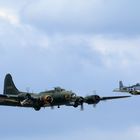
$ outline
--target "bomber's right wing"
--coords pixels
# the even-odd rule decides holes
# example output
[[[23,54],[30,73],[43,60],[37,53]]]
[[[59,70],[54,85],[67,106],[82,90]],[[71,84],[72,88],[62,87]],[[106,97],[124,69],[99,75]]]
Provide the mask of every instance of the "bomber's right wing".
[[[118,99],[123,98],[132,97],[130,96],[113,96],[101,97],[98,95],[91,95],[87,96],[84,98],[80,96],[77,96],[73,106],[76,107],[78,107],[80,105],[81,106],[81,110],[83,110],[83,105],[84,103],[91,104],[95,106],[97,104],[101,101],[108,100]]]
[[[117,99],[130,97],[132,96],[110,96],[108,97],[100,97],[100,100],[108,100]]]

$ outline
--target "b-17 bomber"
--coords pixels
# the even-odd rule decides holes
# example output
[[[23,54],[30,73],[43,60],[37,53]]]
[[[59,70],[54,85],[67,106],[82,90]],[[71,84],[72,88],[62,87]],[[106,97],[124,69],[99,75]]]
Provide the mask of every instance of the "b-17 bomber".
[[[81,108],[81,110],[83,110],[83,106],[85,103],[94,106],[101,101],[108,100],[131,97],[129,96],[117,96],[101,97],[98,95],[90,95],[85,97],[79,96],[77,96],[74,92],[65,90],[65,89],[59,87],[55,87],[53,90],[49,90],[38,93],[32,93],[19,91],[16,87],[10,74],[5,75],[4,86],[3,94],[0,94],[0,105],[9,106],[22,107],[26,107],[33,108],[37,111],[38,111],[43,107],[49,107],[54,108],[54,106],[57,106],[59,109],[61,105],[76,107],[80,106]]]

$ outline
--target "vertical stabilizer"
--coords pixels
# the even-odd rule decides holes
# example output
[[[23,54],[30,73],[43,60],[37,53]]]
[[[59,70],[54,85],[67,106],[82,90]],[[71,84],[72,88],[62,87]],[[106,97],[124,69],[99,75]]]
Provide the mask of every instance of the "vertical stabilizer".
[[[4,92],[3,90],[4,94],[11,95],[15,95],[19,94],[19,92],[14,83],[12,79],[12,76],[9,74],[8,73],[5,77],[4,84]]]
[[[123,87],[123,82],[121,81],[119,81],[119,89],[121,90],[124,86]]]

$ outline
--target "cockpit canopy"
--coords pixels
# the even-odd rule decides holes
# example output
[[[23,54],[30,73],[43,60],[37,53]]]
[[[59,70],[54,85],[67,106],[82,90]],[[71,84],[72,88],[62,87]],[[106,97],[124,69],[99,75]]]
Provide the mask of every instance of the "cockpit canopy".
[[[65,89],[63,89],[60,87],[55,87],[54,90],[58,92],[65,91]]]
[[[137,83],[136,86],[140,86],[140,83]]]

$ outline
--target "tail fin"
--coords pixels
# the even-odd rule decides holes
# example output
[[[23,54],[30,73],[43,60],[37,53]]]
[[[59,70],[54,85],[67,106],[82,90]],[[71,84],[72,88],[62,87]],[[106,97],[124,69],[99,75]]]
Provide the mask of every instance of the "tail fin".
[[[19,92],[14,83],[12,79],[12,76],[9,74],[8,73],[5,77],[4,84],[4,92],[3,90],[4,94],[12,95],[16,95],[20,93]]]
[[[125,86],[123,86],[123,82],[121,81],[119,81],[119,89],[121,89]]]

